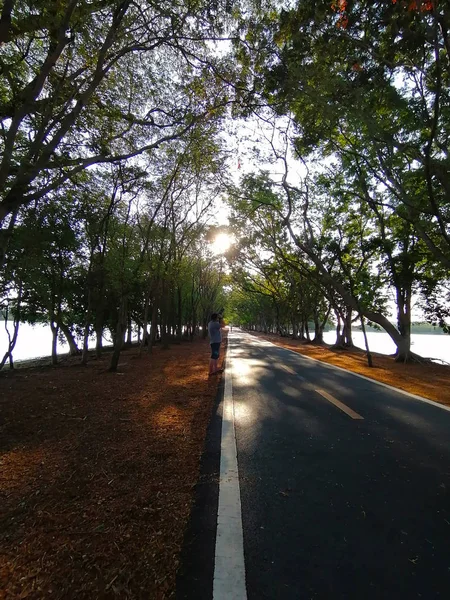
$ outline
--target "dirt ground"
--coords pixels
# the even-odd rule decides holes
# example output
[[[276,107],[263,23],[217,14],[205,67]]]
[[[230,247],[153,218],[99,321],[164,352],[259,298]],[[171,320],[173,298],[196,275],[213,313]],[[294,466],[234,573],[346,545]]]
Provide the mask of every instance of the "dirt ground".
[[[0,374],[0,599],[65,599],[141,598],[159,600],[173,597],[180,550],[191,507],[205,435],[221,375],[208,378],[209,345],[206,340],[172,346],[169,350],[155,348],[152,355],[133,349],[123,352],[118,374],[107,372],[110,356],[91,361],[86,368],[79,365],[79,359],[69,359],[59,366],[22,369]]]
[[[281,346],[295,351],[315,359],[332,364],[423,397],[450,406],[450,366],[437,364],[412,364],[396,363],[393,358],[373,352],[373,368],[368,367],[366,352],[357,348],[351,351],[335,350],[328,346],[320,346],[291,339],[272,334],[266,335],[255,333],[259,336]]]

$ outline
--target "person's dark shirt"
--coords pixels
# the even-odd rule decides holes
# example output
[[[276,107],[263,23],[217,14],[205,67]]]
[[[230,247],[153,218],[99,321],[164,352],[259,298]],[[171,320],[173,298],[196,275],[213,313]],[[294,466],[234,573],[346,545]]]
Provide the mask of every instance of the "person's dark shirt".
[[[222,341],[221,326],[220,321],[218,320],[215,321],[213,320],[208,323],[208,332],[210,340],[210,343],[219,343]]]

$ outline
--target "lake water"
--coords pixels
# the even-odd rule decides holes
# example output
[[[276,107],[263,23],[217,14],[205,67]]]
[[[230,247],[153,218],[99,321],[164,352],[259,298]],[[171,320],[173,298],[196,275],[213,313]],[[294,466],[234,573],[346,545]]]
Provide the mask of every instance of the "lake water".
[[[35,325],[21,324],[17,342],[13,355],[15,361],[47,356],[51,355],[52,333],[49,325]],[[412,350],[422,356],[442,360],[450,363],[450,335],[412,334],[413,343]],[[381,332],[367,332],[370,351],[386,354],[394,354],[395,346],[388,334]],[[7,337],[2,324],[0,331],[0,355],[2,358],[7,348]],[[354,343],[364,349],[364,341],[362,332],[355,331],[353,335]],[[324,341],[331,344],[335,342],[336,337],[334,330],[324,333]],[[58,343],[58,354],[68,353],[68,345]],[[95,348],[95,340],[91,339],[89,343],[90,348]],[[104,343],[111,343],[109,339]]]
[[[52,334],[50,326],[41,324],[37,325],[21,324],[19,328],[19,332],[16,345],[13,354],[14,361],[18,361],[43,357],[51,355],[52,345]],[[0,360],[8,348],[8,339],[3,326],[0,329]],[[57,350],[59,354],[64,354],[69,352],[69,347],[67,343],[61,344],[58,340]],[[89,339],[89,348],[95,348],[95,339]],[[80,349],[82,345],[81,340],[77,340]],[[105,343],[111,343],[111,340],[105,340]],[[11,324],[10,331],[12,336],[12,322]]]
[[[450,335],[426,334],[412,334],[412,351],[423,357],[437,359],[450,363]],[[395,353],[396,347],[389,335],[383,332],[367,332],[368,344],[371,351],[389,355]],[[355,345],[361,348],[365,349],[363,333],[360,331],[355,331],[352,336]],[[324,342],[332,344],[336,339],[336,335],[334,331],[329,331],[324,333]]]

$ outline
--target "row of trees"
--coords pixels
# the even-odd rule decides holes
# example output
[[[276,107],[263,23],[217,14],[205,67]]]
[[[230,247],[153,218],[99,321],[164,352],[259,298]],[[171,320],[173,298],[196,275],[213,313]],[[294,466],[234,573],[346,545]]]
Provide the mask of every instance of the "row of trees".
[[[17,0],[4,2],[0,19],[0,302],[4,313],[15,318],[7,333],[9,349],[0,363],[12,362],[12,352],[22,321],[50,323],[53,334],[53,361],[59,333],[66,337],[74,353],[78,350],[76,340],[81,338],[82,361],[86,362],[89,335],[95,334],[100,354],[104,331],[109,331],[115,347],[110,368],[115,369],[125,335],[131,340],[132,323],[137,324],[150,349],[158,330],[165,345],[169,334],[179,339],[183,328],[191,336],[215,304],[221,288],[221,270],[206,250],[206,222],[223,181],[224,155],[218,127],[233,99],[233,68],[230,62],[216,53],[211,42],[223,35],[231,8],[220,3],[111,0],[83,0],[41,1]]]
[[[75,187],[67,185],[45,203],[37,203],[24,209],[12,232],[7,251],[7,262],[2,281],[3,305],[16,316],[8,350],[0,364],[4,365],[7,359],[12,363],[12,351],[22,322],[49,322],[53,333],[52,357],[55,364],[58,335],[63,335],[69,343],[72,353],[82,353],[82,363],[88,361],[88,338],[95,334],[97,355],[101,354],[105,330],[115,343],[110,368],[115,370],[124,342],[130,343],[133,329],[137,327],[141,343],[151,350],[157,334],[165,347],[171,339],[192,338],[201,325],[204,332],[208,316],[222,301],[224,273],[219,260],[208,251],[209,228],[205,224],[221,186],[219,170],[220,149],[211,142],[213,131],[205,139],[192,133],[186,141],[171,145],[169,153],[159,153],[157,165],[153,156],[153,178],[149,183],[149,169],[119,165],[87,173]],[[81,347],[77,346],[76,338],[81,339]]]
[[[318,310],[324,317],[330,309],[341,326],[339,342],[351,343],[350,326],[353,319],[364,317],[384,328],[396,343],[398,360],[414,360],[410,347],[412,295],[420,294],[429,319],[445,327],[449,313],[450,235],[449,144],[450,134],[450,9],[447,2],[336,2],[303,0],[288,8],[270,12],[262,10],[248,22],[247,43],[239,45],[237,53],[255,90],[254,112],[264,124],[262,134],[271,151],[268,161],[272,164],[270,176],[262,171],[246,177],[241,186],[229,195],[235,218],[235,227],[259,248],[249,253],[245,247],[235,260],[249,264],[244,277],[244,289],[250,289],[249,280],[256,280],[260,291],[269,288],[273,302],[284,294],[294,330]],[[397,314],[397,324],[390,323],[386,293],[393,295]],[[309,304],[310,299],[319,288],[321,301]],[[264,103],[270,110],[260,108]]]
[[[209,268],[203,250],[208,207],[219,194],[227,192],[239,248],[231,258],[233,276],[240,289],[260,299],[253,308],[261,325],[269,322],[267,297],[271,303],[276,328],[307,334],[308,323],[314,322],[318,342],[328,314],[336,315],[340,343],[351,344],[351,322],[366,319],[386,329],[396,344],[398,360],[415,359],[410,350],[412,295],[421,293],[429,319],[445,327],[449,311],[450,231],[449,144],[450,134],[450,9],[445,2],[299,0],[295,3],[190,1],[180,3],[115,0],[14,1],[5,3],[0,18],[0,270],[0,291],[3,305],[19,319],[48,319],[56,339],[59,332],[82,335],[85,361],[88,335],[94,330],[100,348],[102,331],[108,326],[116,342],[113,369],[131,316],[145,331],[151,319],[159,319],[162,336],[202,319],[188,290],[200,288],[199,301],[215,309],[210,289],[201,282]],[[248,115],[262,123],[256,154],[268,168],[245,176],[237,188],[230,187],[225,179],[226,157],[219,138],[227,117]],[[393,293],[397,314],[396,325],[388,317],[388,293]]]

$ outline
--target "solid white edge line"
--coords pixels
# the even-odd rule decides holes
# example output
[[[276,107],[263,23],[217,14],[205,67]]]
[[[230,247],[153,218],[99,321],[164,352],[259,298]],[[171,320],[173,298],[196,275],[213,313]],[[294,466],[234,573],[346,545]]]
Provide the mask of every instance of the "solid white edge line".
[[[339,370],[352,375],[371,382],[388,389],[396,391],[404,395],[450,412],[450,407],[420,396],[411,393],[401,389],[365,376],[354,372],[311,357],[276,344],[267,340],[263,340],[272,345],[312,361],[318,362],[326,367]],[[259,338],[248,332],[248,333],[257,339]]]
[[[231,340],[229,334],[225,368],[225,383],[223,407],[221,447],[219,494],[213,588],[213,600],[247,600],[246,588],[240,492],[234,420],[234,406],[232,392]]]

